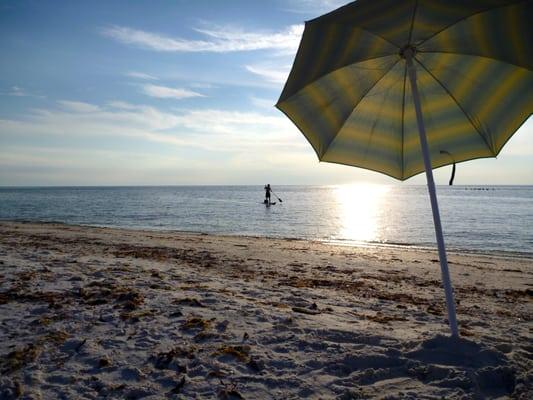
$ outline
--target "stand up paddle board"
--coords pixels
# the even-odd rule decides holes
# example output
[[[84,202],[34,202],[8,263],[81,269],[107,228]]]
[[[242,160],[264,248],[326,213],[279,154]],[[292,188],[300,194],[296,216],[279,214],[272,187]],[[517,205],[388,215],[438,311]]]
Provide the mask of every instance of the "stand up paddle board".
[[[269,202],[266,200],[264,200],[263,203],[264,205],[268,207],[268,206],[273,205],[277,204],[275,203],[277,202]]]

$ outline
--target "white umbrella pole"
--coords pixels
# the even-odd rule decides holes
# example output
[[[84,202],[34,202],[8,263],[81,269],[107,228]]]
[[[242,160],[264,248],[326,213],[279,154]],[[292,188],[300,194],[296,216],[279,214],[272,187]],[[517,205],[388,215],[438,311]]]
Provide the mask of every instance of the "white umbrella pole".
[[[416,71],[413,62],[414,50],[408,48],[404,53],[407,64],[407,69],[411,85],[416,114],[417,121],[427,180],[427,184],[430,197],[436,236],[438,247],[442,278],[446,298],[448,318],[452,336],[457,337],[458,331],[454,298],[453,293],[448,266],[447,258],[438,205],[434,180],[433,177],[431,163],[422,114],[419,95],[416,80]]]

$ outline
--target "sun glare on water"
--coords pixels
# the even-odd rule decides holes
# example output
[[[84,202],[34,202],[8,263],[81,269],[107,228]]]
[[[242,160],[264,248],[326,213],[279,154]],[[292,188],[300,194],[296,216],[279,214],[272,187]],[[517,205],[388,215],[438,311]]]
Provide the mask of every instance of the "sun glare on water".
[[[339,228],[339,238],[357,241],[364,241],[366,242],[380,240],[380,217],[382,209],[384,205],[387,193],[391,188],[387,186],[372,184],[352,184],[350,185],[340,185],[335,187],[334,191],[336,199],[340,221]]]

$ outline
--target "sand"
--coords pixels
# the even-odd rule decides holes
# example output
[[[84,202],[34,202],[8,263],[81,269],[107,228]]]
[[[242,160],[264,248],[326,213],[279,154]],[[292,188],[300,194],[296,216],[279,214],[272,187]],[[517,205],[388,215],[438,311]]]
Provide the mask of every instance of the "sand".
[[[533,276],[532,259],[453,253],[449,255],[462,339],[449,339],[437,252],[391,247],[344,247],[310,241],[165,232],[140,231],[47,224],[0,222],[0,399],[22,398],[29,399],[163,399],[303,399],[436,399],[533,398],[532,288]]]

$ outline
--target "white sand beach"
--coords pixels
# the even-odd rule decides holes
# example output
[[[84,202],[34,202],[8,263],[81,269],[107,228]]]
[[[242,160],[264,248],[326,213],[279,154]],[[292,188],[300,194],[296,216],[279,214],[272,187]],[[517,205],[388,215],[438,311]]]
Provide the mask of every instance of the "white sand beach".
[[[83,227],[52,224],[0,222],[0,399],[158,399],[163,398],[186,399],[465,399],[506,398],[527,399],[533,397],[532,293],[533,273],[532,259],[455,253],[449,255],[462,339],[456,341],[449,339],[437,251],[376,247],[344,247],[309,241]]]

